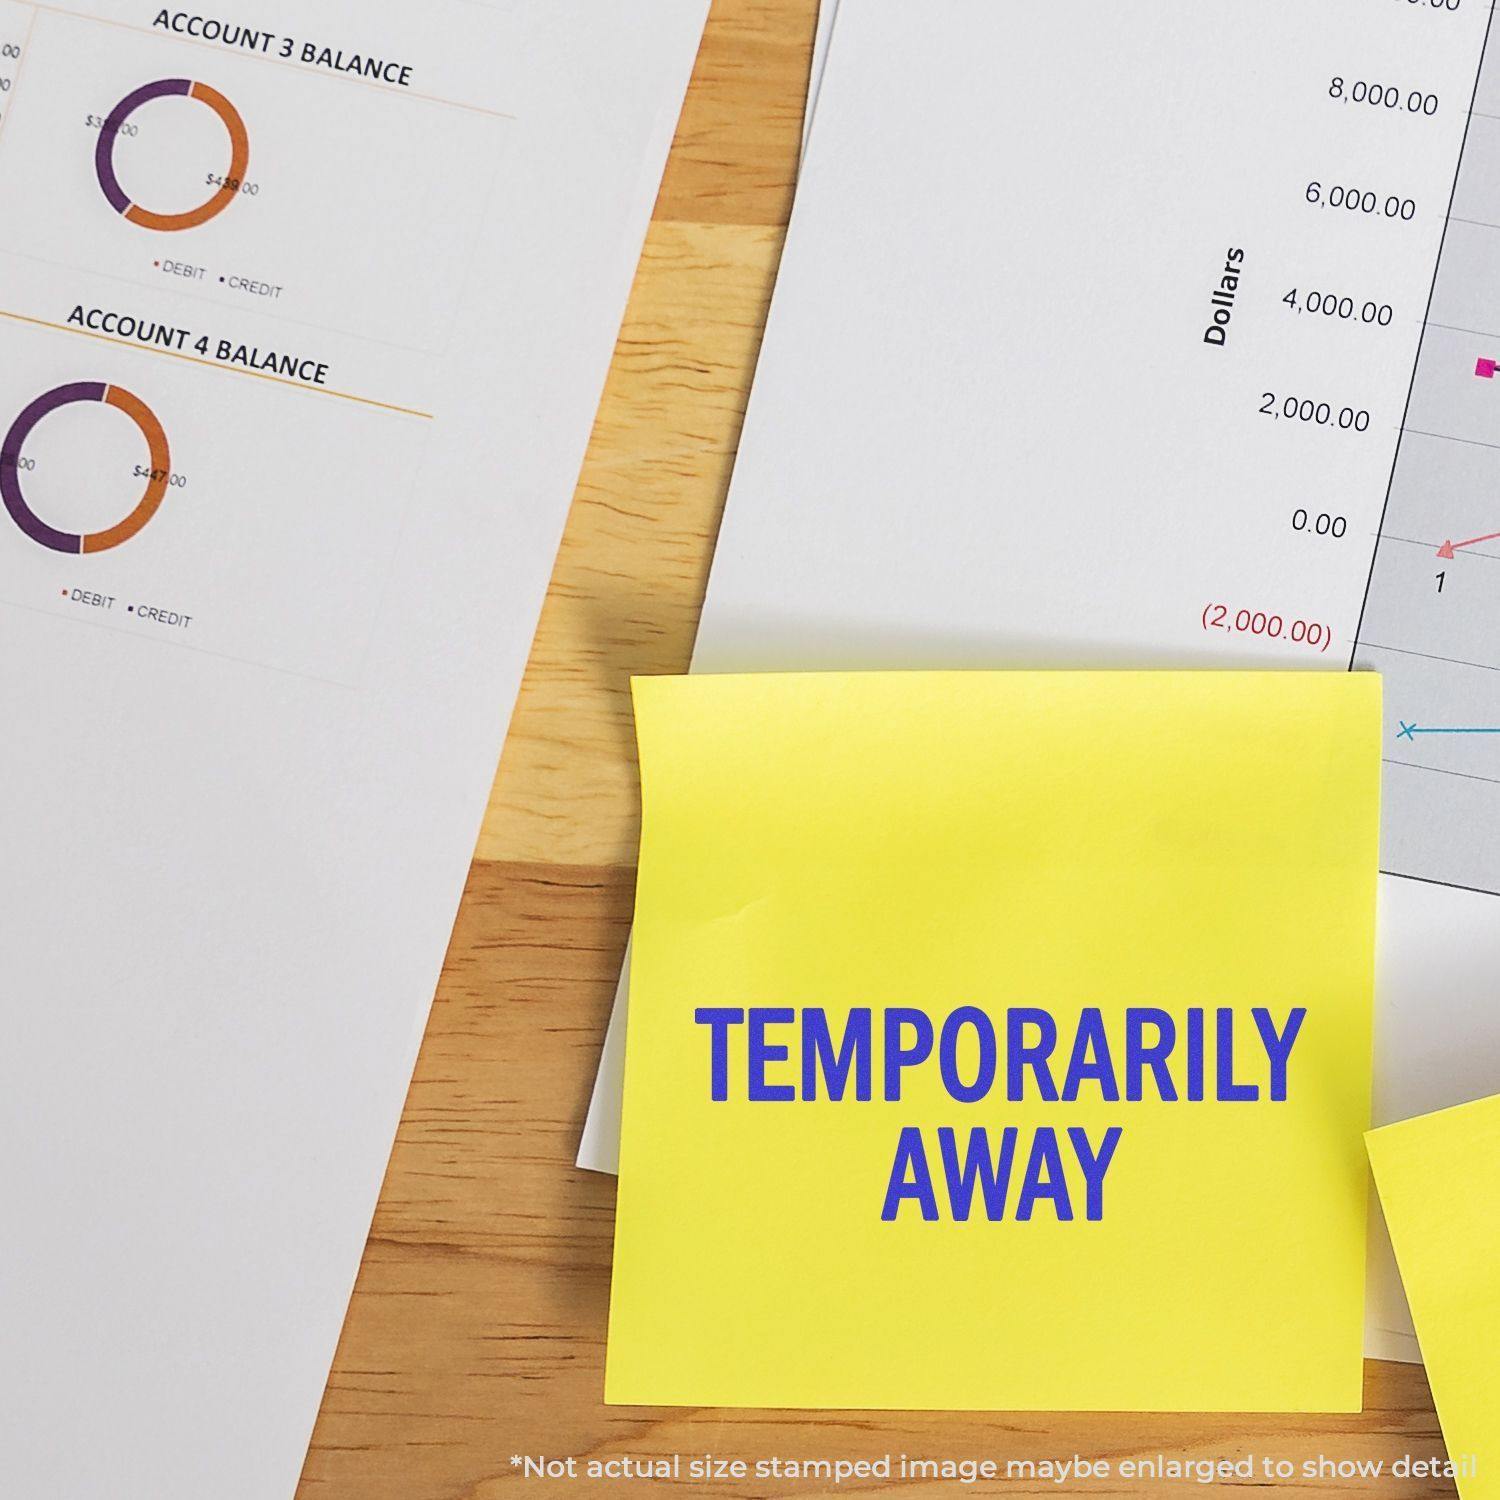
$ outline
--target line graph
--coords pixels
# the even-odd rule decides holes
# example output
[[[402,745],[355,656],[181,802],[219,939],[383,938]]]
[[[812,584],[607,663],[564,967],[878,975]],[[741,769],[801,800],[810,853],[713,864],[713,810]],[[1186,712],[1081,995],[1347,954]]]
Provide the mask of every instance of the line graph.
[[[1492,270],[1500,258],[1500,48],[1491,48],[1483,65],[1382,523],[1352,665],[1382,672],[1392,725],[1387,743],[1382,865],[1396,875],[1500,894],[1500,545],[1500,414],[1494,383],[1500,376],[1500,284]]]

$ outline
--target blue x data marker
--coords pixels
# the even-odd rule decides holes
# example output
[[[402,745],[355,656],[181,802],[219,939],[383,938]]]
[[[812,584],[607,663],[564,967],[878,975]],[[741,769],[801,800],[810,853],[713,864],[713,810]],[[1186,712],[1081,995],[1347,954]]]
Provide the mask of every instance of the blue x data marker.
[[[1397,738],[1414,741],[1420,735],[1500,735],[1500,726],[1492,727],[1427,727],[1399,720],[1400,728]]]

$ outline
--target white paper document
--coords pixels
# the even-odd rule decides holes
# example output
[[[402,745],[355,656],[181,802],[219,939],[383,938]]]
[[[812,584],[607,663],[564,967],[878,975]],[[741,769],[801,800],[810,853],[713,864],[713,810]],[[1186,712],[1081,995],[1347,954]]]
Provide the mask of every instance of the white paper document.
[[[1500,47],[1484,63],[1489,6],[1363,3],[1098,7],[1075,0],[1020,11],[979,0],[845,5],[840,12],[702,619],[694,670],[1215,665],[1381,670],[1388,710],[1377,1121],[1500,1090],[1500,1016],[1491,999],[1500,949],[1500,629],[1500,314]],[[1370,1352],[1416,1357],[1398,1288],[1376,1264]],[[607,1050],[582,1161],[609,1169],[620,1087],[618,1046]]]
[[[123,0],[46,5],[0,0],[0,998],[8,1022],[0,1059],[0,1492],[72,1500],[270,1500],[294,1490],[356,1271],[489,789],[708,7],[705,0],[623,7],[604,0],[259,0],[212,14]]]
[[[820,0],[810,67],[808,92],[804,112],[802,148],[805,155],[811,136],[818,97],[838,8],[838,0]]]

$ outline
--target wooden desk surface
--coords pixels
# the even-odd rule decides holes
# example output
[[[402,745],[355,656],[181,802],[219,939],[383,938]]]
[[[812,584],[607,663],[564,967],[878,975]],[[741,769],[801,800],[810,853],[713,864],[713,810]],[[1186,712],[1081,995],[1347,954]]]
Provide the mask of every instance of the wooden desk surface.
[[[637,820],[628,677],[685,670],[792,197],[816,0],[716,0],[641,264],[299,1494],[302,1500],[491,1500],[511,1493],[592,1495],[604,1487],[523,1479],[511,1456],[701,1453],[749,1457],[1041,1457],[1150,1455],[1375,1458],[1441,1454],[1441,1441],[1421,1369],[1370,1363],[1363,1416],[1280,1418],[798,1414],[606,1408],[601,1401],[614,1197],[614,1182],[571,1165],[628,929]],[[1278,1493],[1452,1494],[1445,1481],[1328,1481],[1277,1485]],[[831,1486],[774,1480],[671,1491],[743,1496],[835,1494]],[[1093,1495],[1194,1493],[1191,1483],[1123,1486],[1113,1481],[1087,1487]],[[902,1495],[954,1494],[954,1485],[900,1485]],[[1006,1485],[1006,1494],[1058,1494],[1057,1485]],[[608,1492],[642,1493],[647,1484],[627,1481]]]

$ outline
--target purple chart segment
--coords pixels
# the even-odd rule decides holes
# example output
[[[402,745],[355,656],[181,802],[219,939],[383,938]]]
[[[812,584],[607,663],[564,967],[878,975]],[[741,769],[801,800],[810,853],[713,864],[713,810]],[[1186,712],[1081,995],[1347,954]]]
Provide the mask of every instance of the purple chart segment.
[[[23,447],[28,436],[43,418],[62,407],[76,403],[105,401],[107,387],[101,383],[76,383],[58,387],[35,399],[16,418],[0,447],[0,495],[13,522],[31,540],[54,551],[81,555],[83,548],[83,535],[63,532],[48,525],[31,510],[22,491],[19,475]]]
[[[157,99],[189,95],[192,81],[185,79],[164,79],[142,86],[124,97],[111,111],[99,133],[95,154],[96,171],[101,189],[112,207],[120,214],[127,215],[132,207],[132,202],[119,183],[114,164],[115,141],[121,128],[135,111],[144,105]]]

